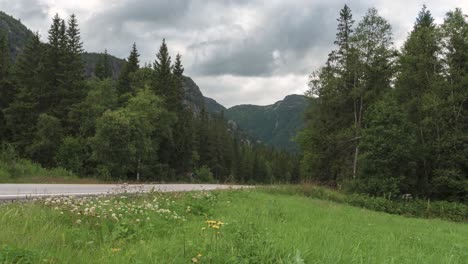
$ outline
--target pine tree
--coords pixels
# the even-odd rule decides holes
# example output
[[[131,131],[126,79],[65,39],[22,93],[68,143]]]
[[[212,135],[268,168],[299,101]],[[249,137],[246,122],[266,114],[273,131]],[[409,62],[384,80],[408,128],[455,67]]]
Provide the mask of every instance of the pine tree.
[[[318,97],[315,104],[311,104],[309,110],[310,114],[306,115],[307,128],[301,134],[299,138],[305,154],[303,162],[310,174],[315,176],[317,180],[328,182],[336,182],[340,180],[345,180],[353,176],[352,170],[357,139],[353,127],[355,120],[354,111],[353,88],[357,86],[356,69],[356,52],[352,45],[353,21],[350,9],[346,4],[340,13],[338,24],[335,44],[338,48],[330,53],[325,67],[316,73],[311,75],[310,87],[310,93]]]
[[[105,53],[101,54],[100,53],[99,59],[96,65],[95,70],[95,76],[100,79],[102,80],[108,78],[112,78],[112,67],[107,50],[106,48],[104,52]]]
[[[426,112],[431,112],[430,126],[437,128],[434,134],[435,138],[431,152],[436,156],[433,166],[433,177],[430,183],[431,189],[431,196],[435,198],[457,201],[468,201],[468,191],[466,184],[468,177],[468,137],[468,100],[468,60],[468,21],[460,9],[456,9],[447,13],[444,22],[441,27],[442,45],[442,69],[443,81],[439,83],[432,89],[431,96],[425,95],[426,99],[431,97],[430,104],[425,103]]]
[[[10,60],[10,53],[8,43],[8,39],[7,35],[0,31],[0,143],[7,140],[9,133],[6,126],[6,122],[4,116],[3,110],[7,108],[14,98],[15,92],[14,86],[12,80],[12,76]]]
[[[31,40],[26,45],[23,51],[19,56],[16,63],[14,77],[17,88],[17,92],[14,100],[4,112],[7,126],[12,134],[12,141],[17,147],[20,154],[24,154],[26,146],[31,145],[36,126],[30,124],[36,124],[39,114],[48,108],[50,98],[49,94],[44,92],[48,87],[47,81],[48,73],[45,67],[45,61],[44,57],[46,52],[47,47],[40,42],[39,35],[35,34]]]
[[[172,70],[171,60],[165,40],[164,39],[161,45],[159,51],[156,56],[156,59],[153,65],[154,71],[154,78],[153,83],[151,87],[153,92],[158,96],[162,97],[165,104],[165,108],[172,112],[173,108],[169,105],[168,100],[170,97],[173,90],[174,84]],[[170,137],[165,138],[161,143],[161,147],[159,153],[158,152],[161,163],[165,166],[169,166],[172,161],[172,154],[174,151],[175,147],[173,134],[171,133]],[[174,175],[174,168],[169,168],[169,175]]]
[[[47,53],[45,57],[45,67],[47,71],[47,79],[46,77],[47,84],[46,89],[44,92],[44,100],[48,102],[41,104],[41,113],[49,113],[52,111],[56,114],[63,116],[65,111],[61,108],[59,106],[61,99],[65,97],[66,91],[64,86],[66,75],[65,73],[67,69],[67,53],[68,39],[67,39],[65,22],[56,14],[52,20],[52,24],[49,30]]]
[[[352,48],[355,55],[352,65],[348,65],[354,77],[351,96],[353,100],[354,124],[354,138],[356,139],[354,148],[353,175],[354,180],[357,176],[359,149],[359,140],[363,126],[363,122],[368,108],[381,98],[384,93],[390,89],[390,82],[393,75],[392,59],[395,52],[392,47],[393,43],[392,38],[391,26],[383,17],[379,16],[376,8],[370,8],[366,14],[358,25],[351,39]]]
[[[155,82],[153,86],[153,89],[156,94],[162,96],[166,100],[170,94],[172,89],[173,84],[171,60],[165,40],[164,38],[159,50],[156,56],[156,59],[153,65],[155,72]]]
[[[139,64],[139,59],[140,53],[139,55],[135,42],[132,47],[132,50],[119,76],[118,85],[118,90],[120,94],[130,93],[134,93],[134,89],[132,89],[131,82],[131,75],[138,71],[140,67]]]
[[[416,127],[418,136],[417,143],[418,149],[416,155],[419,157],[416,177],[413,182],[413,191],[425,196],[429,195],[430,182],[433,175],[432,168],[434,164],[433,145],[438,132],[434,130],[434,119],[436,112],[429,111],[428,105],[436,98],[433,93],[434,85],[440,82],[441,64],[438,55],[440,48],[439,38],[434,20],[429,10],[424,6],[417,18],[413,29],[405,43],[399,61],[399,73],[396,85],[396,94],[399,101],[405,108],[409,116],[410,120]]]
[[[66,60],[64,76],[62,87],[64,93],[59,105],[63,112],[61,116],[62,120],[66,125],[65,127],[68,132],[77,133],[78,131],[79,122],[71,120],[68,117],[69,113],[73,107],[81,101],[85,97],[84,80],[84,64],[82,60],[82,55],[84,51],[82,41],[81,43],[80,31],[78,27],[78,23],[75,15],[71,15],[68,21],[68,26],[66,32],[67,49],[65,56]]]

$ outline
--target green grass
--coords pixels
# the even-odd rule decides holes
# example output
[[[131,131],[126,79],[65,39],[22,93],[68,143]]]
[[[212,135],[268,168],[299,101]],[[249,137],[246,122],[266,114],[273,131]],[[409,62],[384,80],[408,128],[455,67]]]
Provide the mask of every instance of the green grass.
[[[200,263],[468,263],[468,224],[441,220],[409,218],[371,211],[337,203],[300,196],[274,193],[262,190],[159,194],[155,193],[129,198],[116,197],[74,201],[62,200],[58,203],[45,205],[43,201],[0,205],[0,263],[11,263],[13,259],[26,263],[191,263],[194,257]],[[218,229],[209,228],[205,220],[215,220],[227,223]],[[118,221],[111,216],[110,208],[115,212],[120,208],[129,208],[122,216],[116,215]],[[81,210],[94,205],[96,210],[86,216],[76,214]],[[79,209],[71,213],[71,202]],[[138,208],[135,214],[132,208]]]
[[[0,183],[99,183],[99,180],[91,178],[80,178],[68,170],[61,168],[53,168],[49,169],[43,168],[40,164],[24,159],[19,159],[6,162],[0,159]]]

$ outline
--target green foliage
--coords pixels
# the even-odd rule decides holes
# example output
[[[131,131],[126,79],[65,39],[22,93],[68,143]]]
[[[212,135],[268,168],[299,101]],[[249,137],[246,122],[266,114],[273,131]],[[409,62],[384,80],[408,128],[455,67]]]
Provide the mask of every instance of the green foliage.
[[[297,132],[302,129],[303,121],[303,114],[308,105],[308,101],[304,96],[296,95],[286,96],[285,99],[272,105],[266,106],[242,105],[230,108],[225,111],[226,118],[233,121],[242,129],[252,137],[259,140],[264,143],[281,149],[285,149],[291,151],[297,151],[298,147],[293,140]]]
[[[139,64],[139,59],[138,59],[140,55],[136,47],[136,44],[134,43],[130,54],[127,61],[124,66],[121,72],[120,73],[118,83],[118,89],[120,94],[132,93],[133,89],[131,85],[131,75],[138,71],[140,67]]]
[[[77,177],[72,173],[62,168],[45,169],[39,164],[20,158],[18,154],[14,148],[11,144],[0,144],[0,182],[2,183],[21,182],[24,178],[26,181],[32,177],[47,177],[54,178],[71,179]]]
[[[141,171],[143,167],[150,166],[155,152],[159,147],[159,142],[151,140],[155,132],[162,136],[170,136],[170,126],[173,121],[173,115],[162,108],[162,103],[160,99],[153,94],[148,88],[141,91],[133,98],[129,102],[126,107],[113,111],[106,111],[97,121],[96,135],[92,138],[92,146],[96,160],[106,167],[113,178],[125,178],[129,176],[135,179],[139,180]]]
[[[15,60],[20,52],[23,51],[27,43],[33,38],[34,34],[25,26],[19,20],[12,17],[8,15],[1,11],[0,12],[0,36],[3,33],[8,33],[8,44],[10,57],[12,62]]]
[[[421,197],[465,202],[467,196],[468,168],[466,136],[467,132],[465,113],[467,75],[468,41],[468,24],[460,8],[447,13],[445,21],[441,26],[437,26],[429,10],[424,5],[417,18],[413,28],[399,54],[393,49],[391,27],[387,21],[379,16],[376,9],[370,9],[354,29],[350,9],[346,5],[340,14],[336,44],[338,49],[331,52],[325,66],[311,76],[309,94],[315,101],[306,113],[306,128],[297,136],[303,150],[302,169],[303,178],[333,185],[344,185],[347,189],[372,195],[397,195],[401,193],[408,193]]]
[[[86,145],[80,138],[76,138],[68,136],[63,139],[63,140],[58,149],[55,158],[56,164],[60,167],[64,168],[78,175],[84,175],[84,164],[87,158],[87,152]]]
[[[366,127],[361,134],[363,134],[360,145],[361,149],[360,164],[360,173],[356,183],[356,191],[378,196],[386,194],[392,194],[397,195],[401,191],[406,194],[409,190],[407,184],[405,187],[406,176],[412,174],[415,168],[414,153],[415,145],[416,141],[410,124],[406,116],[397,103],[391,96],[387,96],[382,100],[376,103],[369,111],[366,121]]]
[[[55,164],[54,158],[62,140],[63,136],[63,129],[60,120],[56,117],[45,114],[41,114],[38,119],[36,127],[38,128],[35,135],[34,142],[27,150],[29,154],[33,159],[38,161],[42,164],[47,167],[53,167]]]
[[[203,166],[195,171],[195,176],[198,182],[203,183],[213,183],[214,181],[213,173],[211,172],[210,168],[206,166]]]
[[[410,196],[398,195],[387,193],[383,196],[370,196],[366,194],[346,193],[324,187],[308,184],[303,184],[295,186],[282,186],[262,189],[269,193],[277,193],[291,195],[299,195],[317,199],[326,200],[364,208],[375,211],[414,217],[433,218],[438,218],[456,221],[468,221],[468,206],[461,203],[442,201],[433,201],[421,199],[414,199]]]
[[[94,75],[98,78],[102,80],[104,79],[111,78],[113,75],[112,69],[112,65],[108,54],[106,49],[104,53],[100,55],[99,59],[95,67],[95,71]]]
[[[33,264],[38,262],[39,260],[39,255],[35,252],[27,250],[18,249],[14,249],[7,246],[2,247],[4,248],[0,248],[0,263],[11,264]]]

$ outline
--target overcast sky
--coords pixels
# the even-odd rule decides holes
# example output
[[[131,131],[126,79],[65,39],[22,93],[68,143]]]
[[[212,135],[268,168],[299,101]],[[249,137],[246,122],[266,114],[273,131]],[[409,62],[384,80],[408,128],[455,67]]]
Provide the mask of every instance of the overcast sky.
[[[307,88],[307,75],[323,64],[328,53],[332,49],[336,31],[336,19],[342,6],[346,3],[351,7],[355,21],[359,20],[368,8],[375,7],[392,24],[395,44],[400,46],[411,29],[415,19],[423,4],[427,5],[438,22],[442,22],[445,13],[459,6],[468,14],[468,0],[356,0],[352,1],[324,0],[115,0],[111,1],[97,0],[0,0],[0,9],[19,19],[33,31],[38,31],[45,40],[52,16],[57,13],[65,18],[74,12],[78,18],[85,49],[91,52],[100,52],[106,49],[113,55],[123,58],[128,56],[132,43],[136,42],[141,55],[141,62],[152,62],[163,38],[165,38],[174,57],[177,52],[182,54],[187,76],[192,77],[205,95],[211,97],[227,107],[239,104],[257,104],[264,105],[273,103],[292,93],[303,93]]]

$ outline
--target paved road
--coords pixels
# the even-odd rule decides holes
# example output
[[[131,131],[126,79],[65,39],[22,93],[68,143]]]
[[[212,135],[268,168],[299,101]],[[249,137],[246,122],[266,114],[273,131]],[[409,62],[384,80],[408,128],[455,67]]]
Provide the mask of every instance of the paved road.
[[[108,194],[127,192],[129,193],[155,191],[167,192],[176,191],[208,190],[237,188],[242,188],[247,186],[231,185],[203,184],[150,184],[134,185],[98,184],[0,184],[0,200],[15,200],[42,197],[59,196],[82,196]]]

